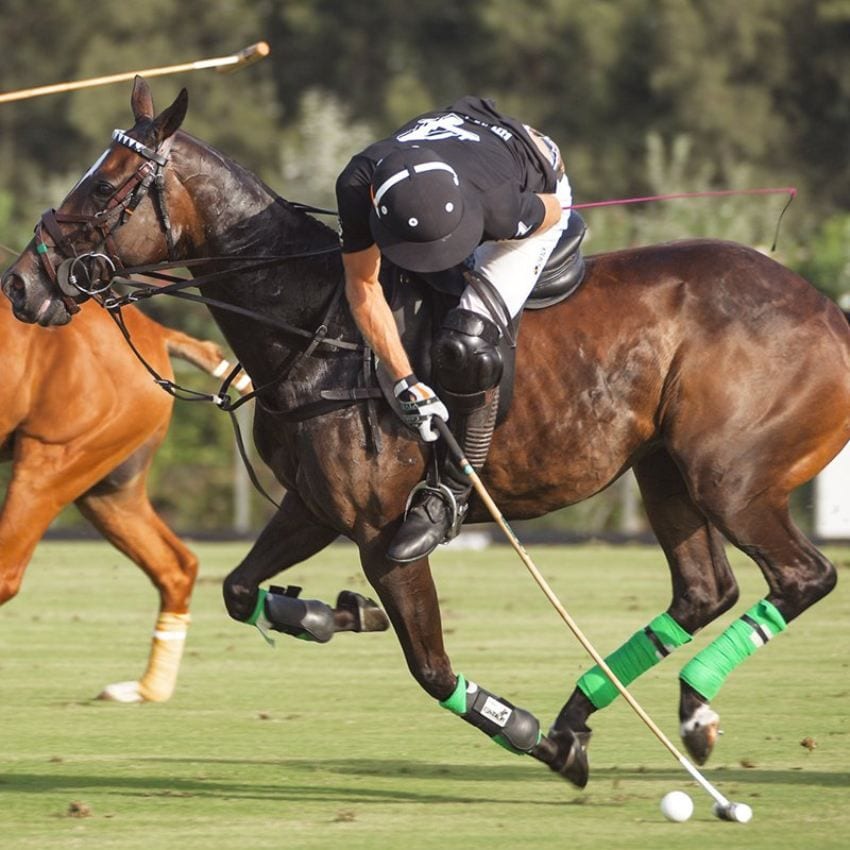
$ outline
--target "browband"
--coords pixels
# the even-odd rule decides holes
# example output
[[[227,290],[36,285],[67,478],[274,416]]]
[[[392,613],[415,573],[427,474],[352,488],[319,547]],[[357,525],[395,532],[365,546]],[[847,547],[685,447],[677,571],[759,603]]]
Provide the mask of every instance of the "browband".
[[[112,140],[132,150],[147,159],[152,161],[161,166],[165,165],[167,161],[167,157],[160,154],[155,150],[145,145],[141,142],[129,136],[123,131],[119,129],[115,129],[112,134]]]

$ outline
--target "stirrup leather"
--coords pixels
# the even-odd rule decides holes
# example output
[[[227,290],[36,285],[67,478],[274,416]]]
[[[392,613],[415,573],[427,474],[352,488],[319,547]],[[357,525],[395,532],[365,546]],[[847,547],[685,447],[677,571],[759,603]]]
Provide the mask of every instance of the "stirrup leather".
[[[450,512],[450,524],[444,542],[450,541],[459,533],[466,511],[465,506],[460,506],[452,490],[444,484],[440,483],[432,485],[423,479],[411,489],[406,502],[404,514],[404,520],[406,520],[416,495],[421,492],[430,493],[441,499],[447,506]]]

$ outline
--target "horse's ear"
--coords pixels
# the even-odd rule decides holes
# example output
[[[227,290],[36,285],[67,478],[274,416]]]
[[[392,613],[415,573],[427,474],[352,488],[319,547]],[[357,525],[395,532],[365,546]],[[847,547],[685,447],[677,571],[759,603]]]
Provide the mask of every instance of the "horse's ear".
[[[137,74],[134,79],[134,84],[131,99],[131,106],[134,117],[137,122],[142,119],[153,120],[154,113],[154,109],[152,96],[149,85],[145,79]]]
[[[160,143],[171,136],[181,125],[187,112],[188,106],[188,92],[184,87],[178,95],[173,103],[168,107],[154,120],[157,142]]]

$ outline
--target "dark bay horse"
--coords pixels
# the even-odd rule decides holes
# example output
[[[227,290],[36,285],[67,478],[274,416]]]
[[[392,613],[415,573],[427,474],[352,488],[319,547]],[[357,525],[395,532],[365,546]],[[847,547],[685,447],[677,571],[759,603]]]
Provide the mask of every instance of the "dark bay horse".
[[[162,701],[170,697],[175,687],[189,618],[189,604],[197,570],[197,558],[154,511],[147,494],[147,478],[156,451],[167,434],[174,400],[159,388],[138,361],[110,317],[94,303],[84,305],[75,324],[60,330],[23,325],[14,319],[10,305],[4,298],[0,308],[0,355],[4,373],[0,409],[0,460],[12,462],[11,477],[0,514],[0,605],[16,596],[36,544],[62,509],[72,503],[115,546],[143,570],[159,593],[159,613],[146,672],[137,680],[107,685],[101,697],[123,702]],[[126,312],[127,326],[141,354],[166,378],[172,377],[169,355],[180,357],[211,373],[220,373],[226,365],[218,345],[166,328],[135,309]]]
[[[831,591],[837,571],[792,523],[787,505],[790,492],[819,473],[850,436],[850,329],[840,310],[797,275],[750,248],[710,239],[624,250],[588,258],[585,283],[568,301],[524,316],[517,356],[517,378],[512,407],[496,433],[482,479],[508,519],[534,517],[592,496],[633,467],[655,533],[668,561],[672,582],[671,606],[625,645],[614,665],[627,683],[735,604],[739,592],[724,551],[724,537],[759,564],[769,594],[725,636],[741,658]],[[587,780],[588,717],[607,702],[596,685],[581,680],[546,735],[532,715],[455,674],[444,649],[439,604],[427,559],[401,566],[386,559],[386,547],[398,527],[408,493],[423,476],[429,452],[383,403],[372,428],[366,405],[352,402],[308,416],[310,403],[362,381],[364,359],[357,330],[341,295],[342,270],[334,232],[276,195],[249,172],[179,129],[188,105],[185,91],[157,117],[147,84],[137,78],[131,101],[136,124],[116,140],[64,201],[59,237],[34,241],[3,277],[2,286],[20,320],[48,325],[66,324],[72,317],[47,268],[78,252],[105,251],[128,266],[177,258],[215,258],[196,267],[216,320],[257,386],[266,386],[258,400],[253,434],[260,453],[287,489],[284,501],[243,562],[224,581],[224,598],[231,617],[246,622],[257,616],[260,583],[315,554],[341,534],[357,543],[364,572],[386,608],[413,676],[427,693],[513,751],[529,753],[581,787]],[[702,764],[714,745],[718,720],[709,703],[728,671],[722,647],[695,657],[682,672],[680,706],[683,737],[690,753]],[[125,223],[121,205],[151,168],[161,168],[165,186],[157,199],[147,195]],[[208,276],[229,266],[219,258],[289,255],[291,261]],[[473,501],[469,520],[487,521],[482,505]],[[250,310],[256,319],[226,310],[227,305]]]

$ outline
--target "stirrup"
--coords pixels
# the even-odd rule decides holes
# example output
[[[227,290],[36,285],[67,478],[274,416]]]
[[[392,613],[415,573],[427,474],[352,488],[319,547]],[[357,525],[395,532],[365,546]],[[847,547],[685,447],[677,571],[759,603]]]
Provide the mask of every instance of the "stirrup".
[[[406,520],[414,499],[417,493],[424,491],[432,493],[443,500],[449,507],[451,514],[451,525],[453,526],[458,517],[460,511],[455,497],[452,491],[444,484],[430,485],[427,481],[423,480],[416,485],[412,489],[409,494],[405,505],[404,518]]]
[[[455,495],[449,487],[441,483],[433,485],[424,480],[418,483],[410,492],[407,499],[404,512],[404,520],[406,521],[416,495],[421,492],[430,493],[443,501],[448,507],[450,514],[449,528],[443,542],[448,542],[458,535],[466,512],[458,503]]]

